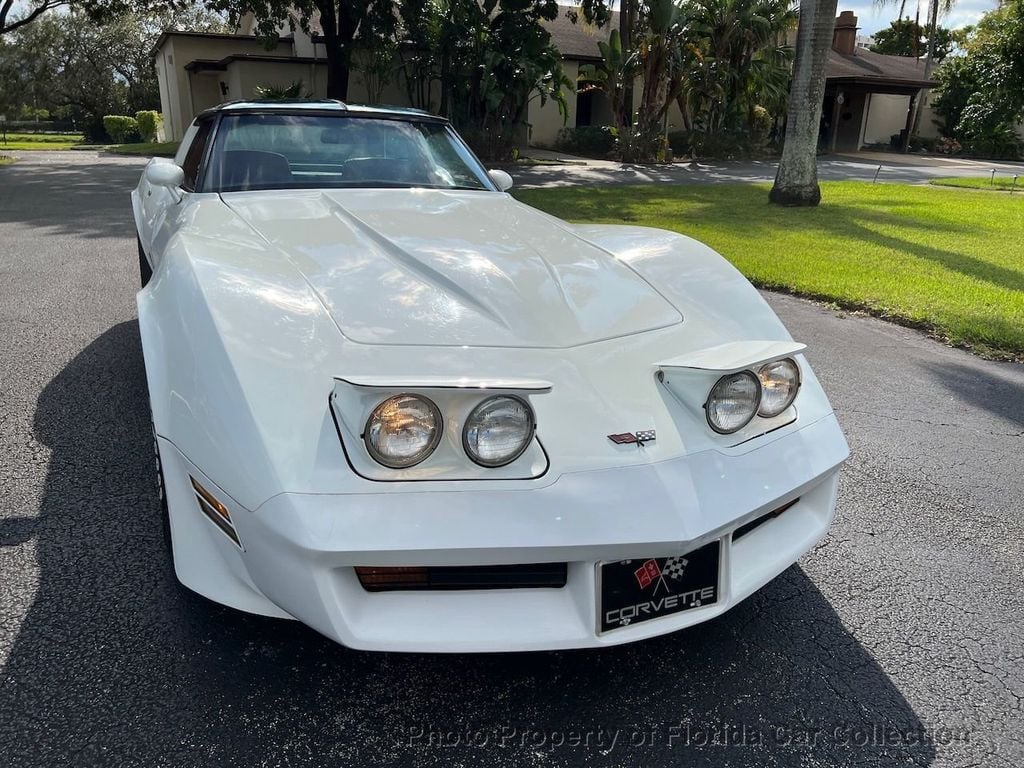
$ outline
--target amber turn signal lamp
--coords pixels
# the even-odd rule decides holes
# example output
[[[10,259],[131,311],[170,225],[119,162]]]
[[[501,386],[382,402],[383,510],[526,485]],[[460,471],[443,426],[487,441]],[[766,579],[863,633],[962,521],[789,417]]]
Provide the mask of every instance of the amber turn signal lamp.
[[[427,568],[410,566],[402,567],[362,567],[356,566],[355,571],[363,588],[371,591],[375,589],[386,588],[394,589],[422,586],[428,584],[428,575]]]

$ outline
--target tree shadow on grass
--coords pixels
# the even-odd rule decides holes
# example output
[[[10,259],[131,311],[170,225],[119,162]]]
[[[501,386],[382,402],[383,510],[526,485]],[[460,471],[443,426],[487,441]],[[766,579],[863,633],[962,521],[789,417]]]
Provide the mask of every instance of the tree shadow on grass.
[[[37,595],[21,624],[0,676],[0,734],[5,766],[136,765],[438,765],[468,764],[626,765],[819,766],[929,764],[936,754],[911,706],[798,566],[720,619],[687,631],[641,643],[597,651],[463,656],[361,653],[345,650],[296,623],[251,617],[204,601],[177,587],[164,548],[155,486],[143,366],[135,321],[113,327],[80,352],[46,387],[37,401],[35,435],[53,451],[38,519],[0,522],[0,542],[15,547],[31,535],[39,570]]]
[[[763,240],[798,227],[809,232],[820,232],[823,241],[842,236],[936,263],[944,268],[1004,289],[1024,291],[1024,269],[1018,271],[962,252],[911,240],[912,232],[930,236],[940,242],[949,237],[985,236],[985,229],[977,225],[916,219],[894,210],[927,209],[925,204],[912,201],[883,201],[852,205],[833,203],[818,209],[782,209],[771,207],[771,216],[762,215],[769,207],[762,188],[737,186],[728,188],[694,187],[686,189],[685,213],[672,228],[686,234],[687,222],[722,221],[732,234]],[[655,187],[640,188],[589,190],[591,194],[582,197],[576,192],[565,198],[557,198],[559,207],[549,206],[549,212],[574,220],[596,220],[644,223],[652,218],[652,205],[659,214],[667,207],[679,204],[678,192]],[[528,192],[523,196],[526,202],[544,203],[543,194],[535,197]]]

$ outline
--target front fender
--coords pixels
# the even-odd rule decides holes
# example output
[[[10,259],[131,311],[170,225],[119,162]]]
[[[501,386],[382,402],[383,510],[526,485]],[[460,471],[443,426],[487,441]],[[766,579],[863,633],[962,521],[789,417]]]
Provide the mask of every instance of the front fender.
[[[685,324],[692,329],[697,327],[720,342],[753,339],[790,341],[792,337],[762,296],[734,266],[710,247],[692,238],[670,231],[647,227],[620,225],[574,225],[575,232],[630,266],[683,313]]]

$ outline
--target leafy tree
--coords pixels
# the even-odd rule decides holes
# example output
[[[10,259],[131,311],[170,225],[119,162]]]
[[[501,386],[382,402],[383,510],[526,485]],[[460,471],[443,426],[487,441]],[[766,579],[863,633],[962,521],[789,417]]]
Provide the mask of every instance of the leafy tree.
[[[694,0],[688,7],[691,17],[685,43],[684,85],[680,90],[679,105],[687,124],[708,133],[739,129],[742,125],[752,126],[755,106],[762,105],[779,115],[784,111],[788,95],[793,49],[785,44],[786,36],[798,23],[792,0]]]
[[[625,46],[617,29],[606,43],[599,43],[603,61],[583,69],[580,75],[585,87],[601,87],[613,109],[620,138],[620,153],[650,159],[659,153],[665,119],[672,102],[678,104],[694,147],[707,145],[705,137],[731,132],[763,135],[766,117],[770,128],[771,118],[764,107],[768,105],[777,114],[784,112],[793,50],[785,44],[786,35],[797,23],[792,0],[643,0],[634,4],[636,23],[631,29],[632,45]],[[634,129],[630,125],[628,90],[635,77],[642,85]]]
[[[104,23],[95,22],[83,11],[46,15],[0,39],[0,107],[13,113],[26,104],[74,121],[95,139],[104,138],[102,119],[103,115],[132,115],[139,111],[160,108],[159,90],[150,51],[163,29],[178,27],[201,30],[224,31],[223,18],[193,7],[185,10],[150,14],[125,13]]]
[[[927,29],[908,18],[891,21],[889,28],[881,30],[874,35],[874,42],[869,49],[874,52],[889,55],[920,57],[927,51],[928,46]],[[935,34],[934,58],[937,63],[945,59],[954,49],[956,45],[955,34],[945,27],[936,27]]]
[[[638,8],[642,31],[635,42],[635,49],[643,84],[637,118],[637,130],[640,136],[647,139],[660,134],[663,121],[681,86],[681,79],[678,74],[682,66],[682,38],[686,31],[688,19],[686,12],[673,0],[647,0]]]
[[[401,33],[406,43],[398,54],[398,70],[413,105],[436,111],[451,118],[478,152],[491,158],[509,154],[525,124],[527,107],[531,100],[554,100],[565,113],[564,87],[571,86],[563,74],[560,57],[541,21],[553,19],[562,10],[553,0],[405,0],[400,4]]]
[[[209,7],[227,13],[232,22],[237,22],[245,13],[253,13],[257,21],[256,32],[272,45],[281,28],[298,28],[308,33],[317,28],[322,32],[326,49],[327,97],[344,100],[348,98],[348,89],[354,54],[358,47],[372,50],[394,39],[397,31],[397,17],[393,0],[206,0]]]
[[[612,29],[607,43],[599,40],[598,45],[601,56],[601,61],[580,68],[581,94],[591,90],[599,90],[604,93],[613,115],[616,130],[620,131],[629,124],[632,109],[626,100],[629,86],[638,74],[639,66],[638,56],[623,50],[620,29]]]
[[[0,0],[0,36],[18,29],[32,22],[50,10],[70,4],[70,0],[28,0],[28,2],[18,2],[14,0]]]
[[[1010,0],[1000,8],[985,15],[964,41],[964,55],[950,57],[937,72],[940,85],[933,107],[943,120],[945,135],[958,140],[970,152],[981,155],[1014,159],[1021,154],[1021,143],[1015,129],[1024,118],[1024,0]]]

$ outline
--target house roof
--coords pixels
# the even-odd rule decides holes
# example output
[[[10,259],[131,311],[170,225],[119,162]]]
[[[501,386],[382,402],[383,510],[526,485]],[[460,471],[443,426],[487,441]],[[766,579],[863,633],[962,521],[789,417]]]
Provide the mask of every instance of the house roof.
[[[293,64],[325,64],[324,60],[312,57],[284,56],[277,56],[270,54],[243,54],[231,54],[220,59],[196,59],[189,62],[185,65],[185,69],[190,72],[209,71],[225,71],[230,63],[234,61],[246,61]]]
[[[924,65],[923,61],[912,57],[885,55],[858,48],[853,55],[843,54],[831,49],[826,70],[828,81],[858,83],[868,85],[881,85],[885,84],[913,88],[923,88],[936,86],[936,81],[925,78]]]
[[[553,44],[559,51],[563,59],[600,60],[601,56],[598,42],[607,42],[613,29],[617,29],[619,24],[619,14],[612,11],[610,21],[601,27],[586,23],[581,16],[575,24],[564,12],[560,12],[557,18],[551,21],[543,21],[542,24],[551,36]]]
[[[170,30],[166,30],[159,35],[151,50],[151,55],[155,55],[171,37],[181,37],[215,39],[241,41],[255,42],[262,39],[252,35],[247,35],[232,33],[202,32]],[[292,35],[278,37],[276,42],[285,42],[293,39]]]

